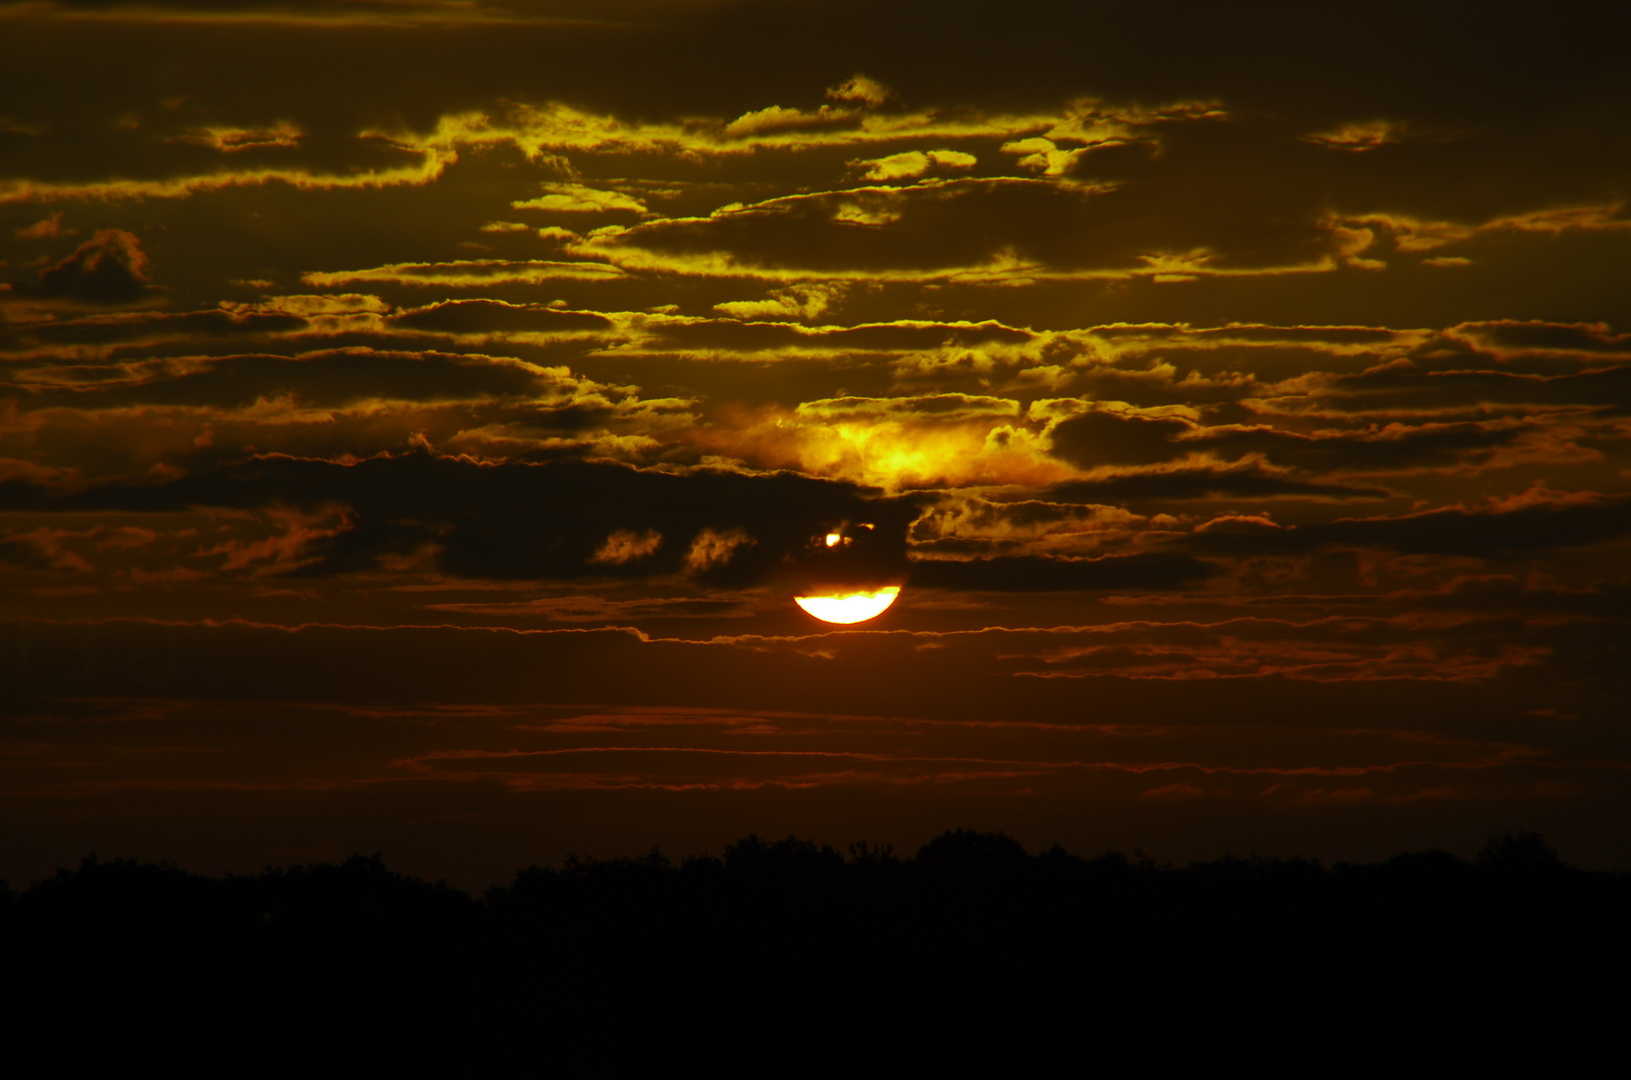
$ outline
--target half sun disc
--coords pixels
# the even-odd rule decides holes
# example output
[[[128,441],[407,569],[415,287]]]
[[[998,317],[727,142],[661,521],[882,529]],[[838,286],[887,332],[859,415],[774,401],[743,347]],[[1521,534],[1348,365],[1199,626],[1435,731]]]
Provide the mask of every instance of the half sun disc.
[[[889,586],[875,590],[822,596],[796,596],[794,601],[810,615],[827,622],[846,624],[861,622],[879,615],[893,603],[901,591],[899,586]]]

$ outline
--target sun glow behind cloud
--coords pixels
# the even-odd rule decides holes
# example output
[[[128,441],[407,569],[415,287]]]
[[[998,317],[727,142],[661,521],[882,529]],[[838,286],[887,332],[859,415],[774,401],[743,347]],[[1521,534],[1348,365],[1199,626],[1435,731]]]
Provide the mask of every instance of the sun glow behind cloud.
[[[891,606],[898,597],[901,590],[899,586],[888,586],[875,590],[817,596],[795,596],[795,602],[810,615],[827,622],[843,624],[853,624],[876,617]]]

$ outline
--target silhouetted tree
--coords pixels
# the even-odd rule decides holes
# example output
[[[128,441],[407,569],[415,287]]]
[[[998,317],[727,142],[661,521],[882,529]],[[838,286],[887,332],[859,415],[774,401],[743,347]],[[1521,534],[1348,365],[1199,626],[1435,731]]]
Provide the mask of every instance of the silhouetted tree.
[[[1631,875],[1573,870],[1536,834],[1497,836],[1470,863],[1442,850],[1408,854],[1370,865],[1234,856],[1177,867],[1112,852],[1084,859],[1055,846],[1033,856],[1008,835],[957,829],[930,840],[911,859],[859,841],[842,852],[804,839],[744,837],[722,853],[674,862],[657,849],[632,859],[571,856],[559,867],[528,866],[481,898],[390,871],[379,855],[215,879],[169,865],[89,858],[16,894],[0,883],[0,948],[7,1017],[37,1045],[78,1046],[86,1055],[163,1056],[185,1032],[191,1052],[231,1063],[250,1045],[284,1072],[302,1067],[298,1040],[344,1037],[354,1043],[346,1069],[430,1065],[424,1035],[455,1025],[481,1025],[490,1038],[438,1051],[443,1068],[467,1071],[495,1046],[547,1046],[553,1065],[604,1072],[643,1072],[681,1048],[720,1067],[782,1073],[791,1059],[827,1070],[1037,1071],[1059,1054],[1112,1071],[1169,1071],[1219,1047],[1272,1042],[1284,1052],[1396,1053],[1415,1042],[1536,1046],[1561,1032],[1580,1043],[1611,1027],[1620,997],[1587,992],[1630,960]]]
[[[1488,840],[1477,854],[1475,864],[1481,869],[1510,875],[1525,874],[1552,874],[1568,869],[1561,860],[1557,851],[1545,842],[1539,834],[1531,832],[1508,832]]]

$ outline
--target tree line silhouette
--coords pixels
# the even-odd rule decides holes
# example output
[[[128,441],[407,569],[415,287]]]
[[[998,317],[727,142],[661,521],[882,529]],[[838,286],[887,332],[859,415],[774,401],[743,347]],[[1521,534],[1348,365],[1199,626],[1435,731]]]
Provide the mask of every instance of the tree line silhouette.
[[[1471,861],[1437,850],[1366,865],[1234,856],[1178,867],[1113,853],[1084,859],[1056,847],[1033,855],[1006,835],[954,830],[907,857],[863,843],[842,852],[804,840],[745,838],[715,857],[568,858],[560,868],[531,866],[480,896],[390,871],[379,855],[216,879],[170,865],[88,859],[18,893],[0,886],[0,965],[18,1046],[86,1061],[157,1054],[286,1072],[321,1042],[343,1041],[353,1069],[432,1064],[467,1069],[534,1049],[553,1063],[605,1074],[677,1059],[779,1072],[850,1066],[957,1069],[1072,1060],[1117,1072],[1239,1057],[1267,1061],[1319,1051],[1328,1069],[1417,1055],[1555,1063],[1558,1052],[1595,1045],[1623,1019],[1631,874],[1574,869],[1533,833],[1496,837]]]

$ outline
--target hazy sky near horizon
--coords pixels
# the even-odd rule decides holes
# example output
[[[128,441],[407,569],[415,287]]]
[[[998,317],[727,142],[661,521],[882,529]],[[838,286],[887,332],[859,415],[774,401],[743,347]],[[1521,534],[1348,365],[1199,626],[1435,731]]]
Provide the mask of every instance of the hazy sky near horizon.
[[[1631,866],[1627,731],[1631,582],[1631,13],[1598,5],[829,2],[47,2],[0,3],[0,870],[22,880],[94,850],[226,870],[382,849],[395,866],[476,884],[565,851],[713,850],[747,832],[912,845],[950,826],[1008,830],[1030,846],[1141,848],[1170,859],[1239,850],[1366,858],[1437,844],[1466,851],[1500,829],[1537,828],[1581,863]],[[813,583],[904,587],[892,609],[852,628],[817,623],[791,602]]]

